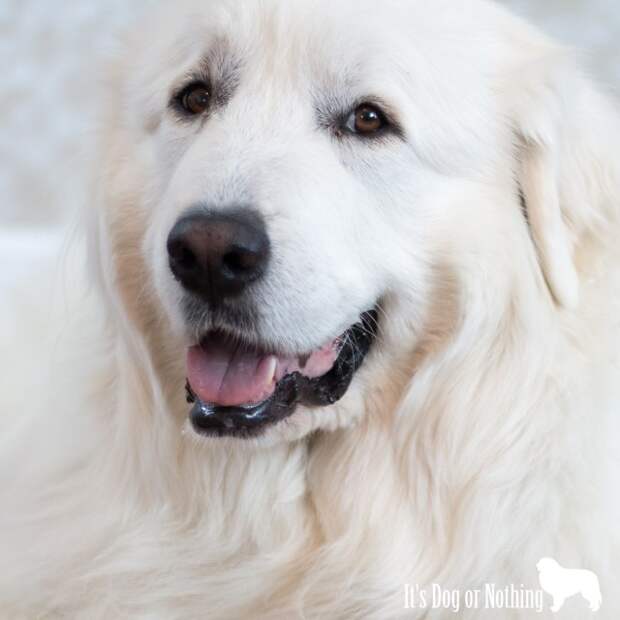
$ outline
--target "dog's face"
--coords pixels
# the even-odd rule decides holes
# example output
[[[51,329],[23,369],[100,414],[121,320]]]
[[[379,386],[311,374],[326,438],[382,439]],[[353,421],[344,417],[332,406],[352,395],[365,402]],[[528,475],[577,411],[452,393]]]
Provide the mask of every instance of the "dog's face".
[[[445,2],[430,11],[425,2],[221,1],[178,4],[156,17],[135,40],[116,80],[118,95],[111,120],[110,181],[116,195],[107,215],[120,286],[154,349],[167,350],[167,374],[181,393],[186,375],[195,429],[205,435],[298,437],[318,428],[335,428],[361,415],[374,391],[398,380],[427,332],[439,326],[445,333],[458,318],[465,297],[484,280],[490,305],[510,287],[511,261],[529,263],[533,252],[515,178],[513,129],[507,117],[506,69],[513,61],[507,16],[484,4],[472,3],[466,10]]]

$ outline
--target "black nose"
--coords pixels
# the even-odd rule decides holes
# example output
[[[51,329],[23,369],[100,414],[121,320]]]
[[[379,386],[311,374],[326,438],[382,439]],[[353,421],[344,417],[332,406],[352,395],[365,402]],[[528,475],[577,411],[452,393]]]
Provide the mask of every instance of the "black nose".
[[[167,245],[170,267],[175,277],[187,290],[200,295],[214,304],[221,299],[240,295],[249,284],[259,279],[265,271],[270,258],[270,244],[264,223],[260,215],[248,208],[224,214],[196,211],[181,218],[175,225],[169,235]]]

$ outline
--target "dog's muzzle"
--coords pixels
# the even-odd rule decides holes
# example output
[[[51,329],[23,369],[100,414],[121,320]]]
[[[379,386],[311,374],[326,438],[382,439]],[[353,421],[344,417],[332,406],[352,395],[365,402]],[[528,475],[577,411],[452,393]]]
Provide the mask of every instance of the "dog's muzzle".
[[[200,362],[189,360],[190,375],[186,386],[188,401],[194,405],[189,416],[193,427],[199,434],[217,437],[235,437],[248,438],[260,435],[269,427],[279,423],[291,416],[299,405],[316,408],[333,404],[341,399],[347,391],[357,370],[361,367],[377,334],[378,316],[376,309],[363,314],[359,321],[327,347],[334,352],[334,360],[328,370],[318,376],[310,376],[317,371],[311,368],[313,355],[302,356],[295,361],[275,356],[260,357],[258,353],[243,351],[239,356],[239,344],[230,343],[229,365],[224,369],[222,363],[219,369],[224,379],[200,376]],[[244,382],[244,369],[234,368],[235,363],[248,363],[255,366],[257,372]],[[266,390],[264,399],[232,404],[235,400],[240,401],[253,392],[258,394],[260,390]],[[208,340],[199,346],[202,352],[190,350],[190,356],[208,356]],[[320,359],[317,368],[328,359],[324,348],[319,350]],[[274,375],[267,375],[264,384],[261,365],[271,365],[267,372]],[[210,367],[210,362],[203,360],[206,368],[217,368],[217,363]],[[253,354],[259,361],[247,362]],[[242,374],[240,378],[233,375],[238,372]]]
[[[187,357],[187,397],[194,406],[190,416],[194,429],[202,435],[252,437],[289,417],[298,406],[321,407],[335,403],[344,396],[356,372],[362,364],[376,335],[378,314],[376,310],[368,311],[340,337],[304,355],[285,355],[257,343],[256,333],[243,338],[243,323],[248,329],[248,299],[253,285],[263,278],[271,259],[271,246],[264,221],[256,211],[248,208],[227,209],[225,213],[195,206],[178,220],[168,236],[167,247],[170,270],[185,292],[187,305],[200,308],[198,314],[208,313],[212,325],[222,324],[224,328],[207,330],[196,346],[190,347]],[[237,319],[245,313],[244,321]]]

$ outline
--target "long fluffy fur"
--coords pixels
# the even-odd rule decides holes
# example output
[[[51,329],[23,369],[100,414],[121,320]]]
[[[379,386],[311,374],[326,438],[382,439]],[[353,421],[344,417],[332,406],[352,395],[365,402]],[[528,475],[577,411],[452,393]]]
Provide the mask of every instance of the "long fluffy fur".
[[[351,393],[327,416],[306,410],[295,415],[283,435],[251,443],[203,441],[186,428],[182,389],[183,361],[153,281],[145,239],[160,184],[136,143],[138,132],[122,109],[144,103],[149,93],[126,76],[139,67],[158,80],[158,57],[115,63],[109,83],[114,93],[104,120],[97,209],[91,213],[88,276],[96,289],[85,298],[77,286],[49,313],[53,324],[62,323],[62,339],[44,340],[32,327],[28,346],[23,329],[7,348],[16,368],[1,393],[7,396],[0,451],[2,512],[0,519],[0,611],[5,618],[293,618],[444,618],[446,611],[404,610],[404,583],[468,589],[486,582],[538,588],[536,562],[543,556],[556,557],[562,565],[587,567],[599,576],[604,600],[598,618],[616,618],[620,603],[617,585],[620,562],[618,482],[618,265],[619,125],[614,107],[581,76],[574,59],[520,22],[483,2],[470,2],[470,16],[452,7],[456,32],[486,23],[498,47],[479,50],[503,56],[494,85],[498,109],[476,108],[453,120],[465,153],[443,151],[442,128],[419,132],[420,159],[446,174],[446,192],[432,196],[447,208],[432,220],[435,254],[421,257],[431,265],[409,288],[395,287],[386,302],[379,347],[360,372]],[[487,143],[475,146],[487,178],[467,178],[467,124],[479,115],[490,128]],[[378,190],[402,210],[407,187],[397,178]],[[395,247],[383,251],[391,269],[412,279]],[[39,385],[27,384],[36,356],[47,370]],[[497,611],[461,610],[461,618],[498,618]],[[163,38],[186,21],[154,21]],[[252,9],[267,23],[275,2],[259,3]],[[562,618],[583,618],[583,609],[566,604]],[[530,618],[532,611],[511,610],[500,617]],[[447,112],[478,103],[453,99]],[[310,6],[307,2],[282,12],[280,20]],[[521,188],[528,213],[521,213],[517,188]],[[433,57],[431,36],[419,44]],[[128,49],[142,45],[142,36],[133,36]],[[440,13],[443,2],[423,10]],[[209,14],[195,5],[191,15]],[[399,157],[387,155],[396,169]]]

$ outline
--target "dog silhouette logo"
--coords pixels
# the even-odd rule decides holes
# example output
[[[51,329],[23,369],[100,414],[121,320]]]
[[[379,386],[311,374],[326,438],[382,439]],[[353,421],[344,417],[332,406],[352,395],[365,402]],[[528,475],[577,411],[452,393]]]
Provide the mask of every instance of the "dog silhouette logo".
[[[553,600],[551,611],[557,613],[563,606],[567,599],[578,594],[582,595],[589,604],[591,611],[595,612],[599,610],[602,603],[602,599],[598,577],[590,570],[567,569],[562,567],[556,560],[549,558],[542,558],[537,564],[540,586],[544,591],[552,596]]]

